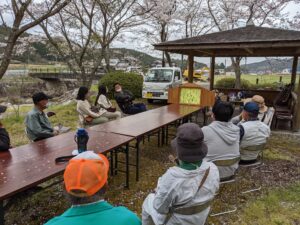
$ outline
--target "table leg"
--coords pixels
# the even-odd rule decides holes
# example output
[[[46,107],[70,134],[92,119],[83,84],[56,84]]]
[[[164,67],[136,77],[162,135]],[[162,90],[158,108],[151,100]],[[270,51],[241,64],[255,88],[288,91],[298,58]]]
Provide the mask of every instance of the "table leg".
[[[5,224],[4,217],[4,202],[2,201],[0,201],[0,225],[4,225]]]
[[[136,181],[139,181],[139,156],[140,158],[139,154],[140,142],[139,136],[136,141],[137,141],[136,144]]]
[[[115,157],[114,166],[114,175],[117,175],[118,171],[118,150],[115,150],[115,152],[114,159]]]
[[[159,128],[158,133],[158,147],[162,146],[161,145],[161,131]]]
[[[129,188],[129,177],[130,173],[129,166],[129,144],[130,143],[126,144],[125,155],[126,153],[126,188]]]
[[[111,176],[114,176],[114,159],[113,161],[114,155],[114,151],[113,149],[110,153],[110,170]]]
[[[166,126],[162,127],[162,132],[161,143],[163,147],[165,143],[165,127]]]
[[[168,140],[169,142],[168,138],[169,140],[169,125],[167,125],[166,128],[166,145],[168,145]]]

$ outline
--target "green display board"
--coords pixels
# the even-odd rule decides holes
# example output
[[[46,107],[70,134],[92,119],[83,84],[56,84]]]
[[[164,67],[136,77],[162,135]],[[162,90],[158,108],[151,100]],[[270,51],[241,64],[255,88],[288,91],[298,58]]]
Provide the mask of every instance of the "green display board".
[[[200,105],[201,101],[201,89],[197,88],[181,88],[180,95],[180,104],[198,105]]]

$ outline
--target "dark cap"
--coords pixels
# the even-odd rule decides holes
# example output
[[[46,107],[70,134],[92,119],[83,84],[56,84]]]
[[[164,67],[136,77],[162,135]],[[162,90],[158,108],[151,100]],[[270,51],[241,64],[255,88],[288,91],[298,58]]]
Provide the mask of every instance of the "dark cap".
[[[259,107],[257,103],[253,102],[249,102],[245,104],[244,109],[245,111],[251,113],[255,115],[258,115],[259,113]]]
[[[201,129],[197,124],[191,123],[187,123],[182,125],[178,127],[176,138],[172,140],[171,145],[174,150],[176,150],[178,158],[179,159],[185,162],[191,163],[201,161],[207,154],[207,145],[203,142],[204,138],[204,135]]]
[[[36,104],[41,101],[44,100],[48,100],[52,98],[50,97],[44,93],[42,92],[37,92],[39,93],[35,93],[32,97],[33,103]]]
[[[7,109],[7,107],[2,105],[0,105],[0,113],[4,113]]]

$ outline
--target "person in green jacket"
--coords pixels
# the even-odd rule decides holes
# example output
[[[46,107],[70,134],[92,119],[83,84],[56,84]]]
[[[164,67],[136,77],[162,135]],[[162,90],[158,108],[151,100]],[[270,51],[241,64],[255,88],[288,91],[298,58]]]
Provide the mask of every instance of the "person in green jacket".
[[[54,218],[47,222],[46,225],[141,225],[141,222],[137,215],[124,207],[115,207],[105,201],[103,196],[107,188],[107,181],[109,169],[109,163],[106,157],[101,154],[96,154],[92,151],[86,151],[71,159],[64,173],[64,182],[66,191],[73,206],[60,216]]]

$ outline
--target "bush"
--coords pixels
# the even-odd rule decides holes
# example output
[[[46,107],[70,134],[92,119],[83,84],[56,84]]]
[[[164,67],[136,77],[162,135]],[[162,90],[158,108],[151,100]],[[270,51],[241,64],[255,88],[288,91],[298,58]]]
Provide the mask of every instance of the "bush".
[[[218,80],[215,85],[215,88],[226,88],[231,89],[235,87],[235,80],[237,79],[233,78],[225,78]],[[252,88],[252,86],[250,82],[250,81],[243,79],[241,79],[241,89],[248,89]]]
[[[107,74],[103,77],[100,79],[99,84],[107,86],[109,92],[108,94],[109,98],[113,98],[113,94],[114,92],[113,87],[114,83],[120,83],[122,86],[124,90],[129,90],[133,93],[136,98],[140,98],[142,96],[143,78],[142,76],[134,73],[127,73],[119,71],[115,71]]]

